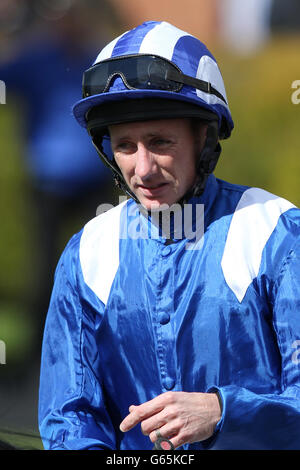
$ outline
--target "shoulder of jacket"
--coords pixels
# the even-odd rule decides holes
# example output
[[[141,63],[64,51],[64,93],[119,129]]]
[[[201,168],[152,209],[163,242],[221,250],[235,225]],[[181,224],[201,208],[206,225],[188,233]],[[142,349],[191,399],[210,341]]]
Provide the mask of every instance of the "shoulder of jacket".
[[[299,226],[299,211],[294,204],[287,200],[262,189],[253,187],[245,190],[242,194],[237,204],[230,223],[228,231],[221,263],[223,272],[226,282],[235,294],[239,301],[242,301],[248,287],[259,272],[263,252],[273,232],[278,226],[279,220],[283,217],[287,217],[291,220],[298,220],[298,228]],[[279,229],[282,234],[282,239],[286,239],[286,234],[294,232],[293,228],[286,224],[281,224]]]
[[[114,230],[113,224],[119,222],[122,210],[129,201],[126,200],[115,206],[108,204],[103,205],[104,211],[98,214],[85,225],[82,232],[82,236],[86,237],[91,236],[97,236],[101,237],[105,231],[109,231]],[[104,210],[106,206],[111,207],[107,210]]]
[[[249,186],[236,184],[235,183],[231,183],[227,181],[223,180],[219,178],[216,178],[216,180],[219,186],[220,190],[228,191],[229,192],[236,193],[238,197],[242,195],[246,190],[251,189]]]
[[[97,216],[86,224],[82,232],[79,249],[79,256],[82,274],[84,281],[94,292],[104,304],[106,304],[112,283],[119,265],[119,251],[120,227],[123,208],[130,202],[126,200],[120,204]]]

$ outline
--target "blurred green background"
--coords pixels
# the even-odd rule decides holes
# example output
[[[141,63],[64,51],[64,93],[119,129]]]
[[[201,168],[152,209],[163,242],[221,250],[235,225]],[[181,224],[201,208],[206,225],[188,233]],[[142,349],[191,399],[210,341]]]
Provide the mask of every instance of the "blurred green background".
[[[223,153],[217,168],[216,175],[231,182],[260,187],[288,199],[296,205],[300,206],[300,191],[299,187],[300,165],[300,144],[299,139],[300,117],[300,105],[293,104],[291,98],[294,91],[291,87],[294,80],[300,79],[299,59],[300,55],[300,36],[285,36],[275,37],[255,54],[247,57],[233,56],[221,51],[216,52],[224,78],[227,89],[227,94],[235,124],[235,128],[230,139],[223,144]]]

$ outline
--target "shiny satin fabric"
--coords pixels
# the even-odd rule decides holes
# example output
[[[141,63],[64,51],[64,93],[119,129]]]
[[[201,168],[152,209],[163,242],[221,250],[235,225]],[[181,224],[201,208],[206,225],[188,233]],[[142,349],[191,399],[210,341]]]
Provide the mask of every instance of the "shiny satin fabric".
[[[44,335],[40,387],[39,418],[41,435],[46,449],[92,449],[151,450],[153,446],[148,437],[143,435],[139,425],[125,434],[118,429],[131,404],[140,404],[168,391],[205,392],[219,391],[222,403],[222,417],[212,437],[206,441],[183,445],[182,449],[300,449],[300,356],[296,355],[300,344],[300,282],[299,209],[293,208],[282,213],[266,241],[261,256],[259,271],[250,284],[241,302],[225,280],[222,259],[234,213],[241,198],[247,188],[223,182],[211,175],[203,197],[190,201],[191,205],[204,204],[204,222],[201,249],[186,249],[187,238],[181,237],[166,245],[166,237],[157,232],[152,238],[121,236],[118,241],[118,264],[106,304],[101,300],[97,289],[88,284],[88,276],[95,276],[95,269],[101,267],[101,259],[95,259],[88,272],[83,267],[81,239],[86,228],[71,239],[58,264]],[[151,218],[140,215],[135,202],[129,201],[121,210],[120,233],[127,231],[135,219],[137,232],[141,233],[141,226],[152,224]],[[246,247],[245,258],[251,270],[252,247]],[[116,246],[108,243],[104,249],[116,256]],[[91,249],[98,244],[95,237]],[[94,231],[97,235],[97,220]]]

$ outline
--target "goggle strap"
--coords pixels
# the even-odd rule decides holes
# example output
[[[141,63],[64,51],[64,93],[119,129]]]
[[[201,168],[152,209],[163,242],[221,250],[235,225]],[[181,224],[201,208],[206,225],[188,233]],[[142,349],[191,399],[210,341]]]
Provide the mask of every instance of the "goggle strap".
[[[213,87],[210,83],[203,80],[197,79],[193,77],[186,75],[182,73],[178,73],[174,70],[169,69],[167,72],[166,77],[167,79],[187,85],[195,88],[206,93],[212,94],[218,97],[219,98],[227,104],[226,100],[225,99],[221,93]]]
[[[154,56],[156,57],[172,66],[172,68],[169,67],[166,69],[165,80],[170,80],[174,82],[193,87],[205,93],[212,94],[216,96],[220,99],[226,104],[228,104],[226,100],[220,92],[211,85],[211,83],[182,73],[180,69],[175,64],[164,58],[159,56]],[[126,76],[121,70],[114,70],[107,78],[106,83],[101,93],[103,93],[107,91],[110,85],[112,79],[116,76],[120,76],[123,82],[128,89],[137,89],[128,83]],[[82,85],[82,91],[83,97],[91,96],[90,93],[85,92],[85,77],[87,73],[101,65],[101,61],[100,63],[93,66],[85,72]],[[120,60],[126,60],[126,58],[138,58],[139,54],[132,55],[117,57],[107,59],[102,63],[109,62],[116,62]],[[147,56],[147,54],[141,56]]]

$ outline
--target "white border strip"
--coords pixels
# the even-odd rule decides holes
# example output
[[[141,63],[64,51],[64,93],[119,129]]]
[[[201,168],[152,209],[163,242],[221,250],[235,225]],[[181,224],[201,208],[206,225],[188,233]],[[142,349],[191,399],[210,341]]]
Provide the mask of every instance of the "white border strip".
[[[230,225],[221,264],[224,276],[227,284],[234,293],[241,303],[252,280],[258,275],[263,250],[276,225],[281,214],[295,206],[291,202],[258,188],[250,188],[244,192],[237,206]]]
[[[80,259],[83,276],[85,282],[100,299],[106,305],[109,295],[119,264],[119,242],[120,222],[121,212],[124,206],[128,201],[126,200],[117,206],[93,219],[85,226],[80,243]]]

